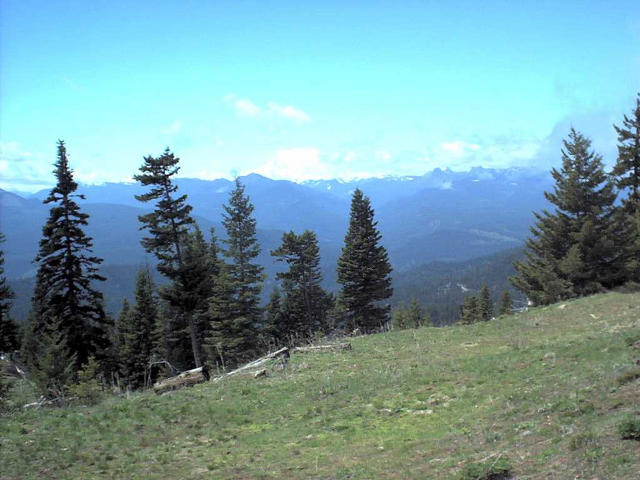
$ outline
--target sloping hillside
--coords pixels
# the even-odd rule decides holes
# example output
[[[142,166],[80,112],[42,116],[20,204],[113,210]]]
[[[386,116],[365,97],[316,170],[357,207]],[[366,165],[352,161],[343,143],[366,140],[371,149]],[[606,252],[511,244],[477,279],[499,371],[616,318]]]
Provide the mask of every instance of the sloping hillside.
[[[623,419],[640,411],[640,380],[633,374],[640,352],[630,345],[640,338],[640,294],[611,293],[554,305],[468,327],[427,328],[354,338],[352,352],[293,355],[289,368],[261,378],[235,378],[219,383],[208,383],[160,397],[148,393],[136,394],[127,399],[110,399],[98,406],[22,412],[0,420],[0,478],[315,478],[319,479],[426,478],[460,478],[463,467],[473,460],[490,465],[509,459],[513,478],[542,479],[606,478],[636,479],[640,470],[639,442],[621,439],[615,428]]]

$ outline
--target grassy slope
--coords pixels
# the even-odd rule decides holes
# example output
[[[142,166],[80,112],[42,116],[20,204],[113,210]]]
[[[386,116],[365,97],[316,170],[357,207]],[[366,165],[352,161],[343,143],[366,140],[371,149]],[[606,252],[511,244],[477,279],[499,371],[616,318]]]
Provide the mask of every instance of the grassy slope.
[[[353,352],[293,356],[290,368],[261,379],[235,378],[220,384],[206,384],[160,397],[145,392],[126,399],[111,399],[98,406],[24,412],[0,420],[0,478],[456,478],[465,462],[503,454],[511,459],[516,478],[637,478],[640,468],[639,442],[619,440],[614,427],[627,413],[640,411],[640,382],[636,380],[619,386],[615,379],[630,368],[640,354],[627,344],[640,336],[640,294],[605,294],[552,306],[474,326],[395,332],[353,339]]]

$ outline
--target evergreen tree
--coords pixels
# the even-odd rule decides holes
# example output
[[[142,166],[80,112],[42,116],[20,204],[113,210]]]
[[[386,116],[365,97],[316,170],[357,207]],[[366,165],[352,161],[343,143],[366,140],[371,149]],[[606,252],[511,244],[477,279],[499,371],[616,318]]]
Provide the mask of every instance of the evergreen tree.
[[[284,262],[289,266],[288,271],[278,273],[275,278],[282,282],[282,289],[285,295],[283,318],[289,321],[279,323],[278,337],[281,341],[292,336],[296,337],[309,338],[314,332],[326,330],[327,312],[330,307],[328,294],[320,286],[322,279],[319,265],[320,261],[316,234],[308,230],[297,236],[293,231],[283,234],[281,246],[270,253],[279,261]]]
[[[478,301],[478,306],[480,313],[481,318],[484,322],[490,320],[493,316],[493,304],[488,286],[486,284],[482,287]]]
[[[130,385],[134,388],[144,387],[144,382],[154,346],[154,340],[153,335],[158,318],[157,309],[157,302],[155,296],[155,286],[148,268],[143,268],[138,273],[135,290],[135,304],[133,308],[123,319],[126,323],[122,327],[124,340],[122,352],[122,359],[125,375]]]
[[[402,330],[400,329],[419,328],[429,323],[428,313],[427,315],[414,297],[411,301],[408,307],[401,303],[394,311],[392,317],[392,328]]]
[[[210,302],[209,314],[211,321],[211,329],[207,342],[208,350],[211,356],[229,367],[251,358],[257,351],[258,328],[261,322],[262,312],[258,302],[263,280],[262,267],[254,262],[260,251],[256,238],[256,222],[253,216],[254,207],[244,192],[244,187],[237,178],[236,185],[230,196],[229,204],[224,206],[223,222],[227,235],[223,242],[227,248],[220,249],[229,262],[220,264],[220,269]]]
[[[636,99],[636,106],[631,117],[624,116],[622,126],[614,126],[618,136],[618,155],[617,162],[613,169],[612,174],[615,176],[617,185],[620,190],[628,192],[628,197],[623,200],[623,204],[628,213],[634,214],[640,207],[640,93]]]
[[[75,377],[76,354],[71,352],[67,346],[68,342],[64,335],[63,324],[57,317],[45,325],[39,336],[31,338],[36,343],[37,355],[32,357],[31,370],[31,377],[41,394],[48,398],[64,398]]]
[[[536,304],[546,304],[575,295],[584,295],[617,285],[624,279],[623,259],[615,243],[615,224],[612,219],[615,196],[612,184],[604,172],[601,157],[591,151],[589,139],[571,128],[568,140],[564,141],[561,170],[553,169],[551,173],[556,183],[553,192],[545,192],[546,198],[557,207],[554,215],[546,211],[536,215],[538,222],[532,230],[533,236],[527,240],[526,260],[515,264],[518,275],[510,280]]]
[[[385,247],[379,245],[381,236],[377,228],[377,222],[373,221],[374,214],[369,198],[363,195],[362,191],[357,188],[352,197],[349,228],[345,237],[345,244],[338,262],[338,282],[342,285],[341,298],[349,318],[350,328],[358,328],[366,334],[382,328],[387,323],[390,309],[389,305],[381,305],[381,302],[391,297],[393,293],[390,274],[392,270]]]
[[[268,303],[265,310],[265,318],[263,330],[263,334],[265,335],[268,344],[274,343],[277,345],[281,343],[281,332],[284,330],[281,325],[283,318],[281,299],[281,293],[277,286],[274,286]]]
[[[403,330],[409,328],[409,324],[407,316],[407,308],[404,303],[400,303],[392,312],[392,317],[391,326],[393,330]]]
[[[39,353],[38,338],[35,331],[36,325],[33,309],[31,309],[28,314],[27,320],[22,329],[20,343],[19,357],[22,362],[29,367],[33,367],[36,363]]]
[[[617,212],[616,219],[620,228],[617,242],[623,250],[625,259],[626,279],[640,283],[640,220],[640,170],[640,94],[636,99],[636,106],[631,117],[624,116],[622,126],[614,126],[618,136],[618,158],[612,172],[619,190],[627,196],[622,199],[622,207]]]
[[[476,323],[482,320],[481,302],[479,298],[475,296],[465,298],[461,311],[460,323],[466,325]]]
[[[131,309],[129,301],[125,298],[123,301],[120,311],[114,323],[113,333],[111,342],[114,353],[117,358],[119,374],[126,376],[126,363],[125,338],[132,322],[131,317]]]
[[[19,337],[18,326],[10,317],[9,312],[11,305],[11,300],[16,296],[8,285],[4,273],[4,251],[0,248],[0,352],[13,352],[19,348]],[[4,243],[4,235],[0,232],[0,244]]]
[[[150,235],[141,240],[142,246],[149,252],[154,254],[158,260],[158,271],[174,282],[184,285],[188,284],[191,273],[185,261],[185,244],[194,221],[191,216],[192,207],[186,203],[187,195],[177,196],[178,187],[174,184],[172,179],[179,171],[179,159],[167,148],[162,155],[156,158],[149,156],[145,157],[139,174],[133,177],[144,186],[151,186],[150,192],[142,195],[136,195],[136,199],[142,202],[156,201],[154,211],[139,217],[143,229],[148,230]],[[178,308],[180,316],[186,322],[195,366],[201,366],[201,355],[200,334],[197,323],[193,316],[194,312],[186,306],[192,304],[187,297],[184,302],[176,302],[176,289],[170,301]]]
[[[171,308],[166,301],[161,298],[158,298],[158,312],[157,321],[154,328],[153,335],[154,342],[153,347],[152,358],[158,360],[166,360],[173,364],[171,361],[171,345],[170,340]],[[192,358],[191,351],[189,351],[189,358]],[[185,334],[180,336],[184,338]]]
[[[161,289],[161,293],[164,299],[179,312],[187,312],[191,319],[196,338],[196,343],[199,358],[204,361],[204,353],[201,348],[207,335],[210,324],[208,313],[208,302],[213,292],[213,287],[219,268],[216,239],[212,228],[211,244],[207,244],[203,235],[197,224],[194,224],[194,230],[186,235],[182,247],[182,268],[187,274],[178,276],[171,284]],[[175,329],[169,332],[171,348],[174,356],[186,357],[182,354],[176,355],[177,351],[185,351],[190,348],[182,332],[191,328],[187,322],[177,321],[170,325]],[[178,316],[176,320],[186,320],[184,313],[183,314]]]
[[[343,334],[345,333],[349,321],[346,309],[342,300],[341,294],[334,295],[330,293],[328,301],[329,301],[330,307],[327,313],[327,332],[339,332]]]
[[[49,217],[42,230],[43,234],[36,259],[39,265],[33,301],[33,334],[41,337],[54,324],[58,325],[66,348],[75,360],[77,370],[92,354],[102,361],[108,348],[108,318],[104,312],[102,294],[93,287],[92,282],[105,280],[98,273],[98,266],[103,260],[92,255],[92,239],[84,234],[83,229],[87,224],[88,215],[81,212],[74,198],[84,199],[83,195],[73,194],[78,189],[69,166],[64,142],[59,141],[55,173],[57,183],[43,203],[51,205]]]
[[[416,299],[414,298],[410,303],[406,311],[407,321],[409,328],[419,328],[429,323],[428,314],[426,314]]]
[[[500,316],[504,315],[508,315],[512,313],[513,309],[513,304],[511,296],[508,290],[505,290],[502,295],[500,302],[499,309],[499,314]]]

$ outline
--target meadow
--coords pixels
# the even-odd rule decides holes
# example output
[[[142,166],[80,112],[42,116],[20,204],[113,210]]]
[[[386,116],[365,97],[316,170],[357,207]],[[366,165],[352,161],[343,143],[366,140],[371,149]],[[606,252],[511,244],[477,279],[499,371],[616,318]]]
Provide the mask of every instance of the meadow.
[[[206,479],[391,479],[470,478],[474,462],[487,469],[502,464],[517,479],[640,478],[640,442],[621,438],[619,426],[640,416],[640,351],[632,346],[640,339],[640,294],[609,293],[565,302],[469,326],[429,327],[350,338],[353,350],[293,355],[286,370],[269,369],[267,377],[237,376],[217,383],[209,382],[161,396],[146,391],[125,397],[109,396],[97,405],[31,410],[18,409],[0,419],[0,479],[87,478]]]

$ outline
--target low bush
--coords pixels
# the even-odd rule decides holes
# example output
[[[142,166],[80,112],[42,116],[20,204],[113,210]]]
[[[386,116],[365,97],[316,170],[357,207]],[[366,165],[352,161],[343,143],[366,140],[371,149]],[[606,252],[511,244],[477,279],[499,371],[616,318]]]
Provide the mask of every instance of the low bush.
[[[72,397],[77,397],[77,401],[86,405],[94,405],[100,402],[104,395],[104,392],[98,380],[98,370],[99,366],[94,357],[90,357],[88,362],[78,373],[78,382],[69,386],[69,392]]]
[[[475,462],[466,465],[461,473],[460,480],[503,480],[511,478],[511,472],[512,468],[511,463],[508,458],[501,456],[497,458],[491,458],[483,462]]]
[[[632,416],[630,416],[618,424],[618,432],[621,438],[627,440],[633,440],[640,441],[640,418]]]

